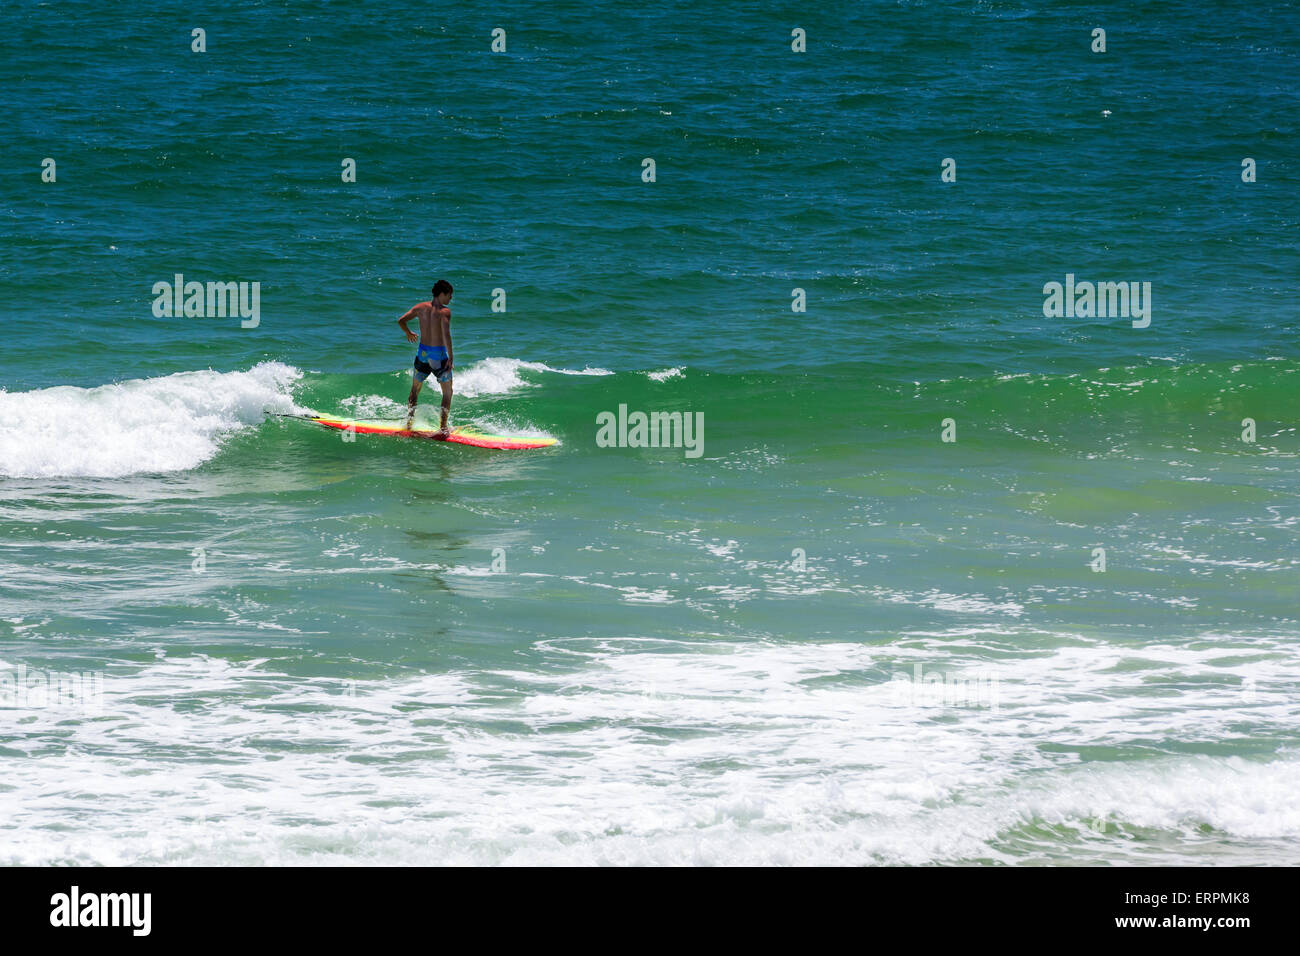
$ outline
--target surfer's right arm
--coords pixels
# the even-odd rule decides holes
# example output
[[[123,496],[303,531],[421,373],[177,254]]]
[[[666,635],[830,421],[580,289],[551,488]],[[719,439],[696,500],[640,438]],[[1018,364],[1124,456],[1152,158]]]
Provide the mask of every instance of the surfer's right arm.
[[[412,308],[407,313],[397,320],[399,325],[405,334],[408,341],[415,344],[420,338],[408,328],[407,323],[412,319],[417,317],[416,309]]]

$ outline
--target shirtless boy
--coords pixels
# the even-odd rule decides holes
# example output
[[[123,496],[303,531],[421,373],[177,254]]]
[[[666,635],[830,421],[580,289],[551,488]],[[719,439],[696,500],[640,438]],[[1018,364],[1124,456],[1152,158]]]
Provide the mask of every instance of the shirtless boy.
[[[448,306],[453,294],[453,287],[447,280],[439,279],[433,287],[431,300],[417,304],[397,321],[410,343],[420,342],[414,364],[413,379],[408,401],[407,430],[412,428],[418,397],[426,379],[432,374],[441,385],[442,395],[440,429],[433,437],[442,441],[448,437],[448,419],[453,390],[453,355],[450,328],[451,314]],[[419,337],[406,324],[413,319],[419,319]]]

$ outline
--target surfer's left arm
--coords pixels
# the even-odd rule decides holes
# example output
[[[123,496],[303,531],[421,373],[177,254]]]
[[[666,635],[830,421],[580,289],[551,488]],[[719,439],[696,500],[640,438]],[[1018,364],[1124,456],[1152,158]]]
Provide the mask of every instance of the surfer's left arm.
[[[448,362],[450,366],[454,367],[454,356],[452,346],[452,341],[450,329],[451,313],[449,308],[444,308],[442,319],[442,329],[444,342],[448,356]]]

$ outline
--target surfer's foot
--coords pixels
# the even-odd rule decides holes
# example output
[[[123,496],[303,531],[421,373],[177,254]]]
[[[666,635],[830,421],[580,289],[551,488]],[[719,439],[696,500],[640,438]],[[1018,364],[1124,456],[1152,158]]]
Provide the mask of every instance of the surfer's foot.
[[[433,439],[443,441],[448,440],[450,432],[445,427],[434,433]]]

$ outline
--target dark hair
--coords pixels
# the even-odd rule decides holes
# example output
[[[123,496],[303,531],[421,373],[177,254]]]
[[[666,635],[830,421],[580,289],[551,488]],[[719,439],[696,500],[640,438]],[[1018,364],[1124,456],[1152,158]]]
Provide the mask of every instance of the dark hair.
[[[443,293],[451,293],[454,291],[451,283],[444,279],[439,279],[434,285],[432,289],[432,295],[435,297]]]

